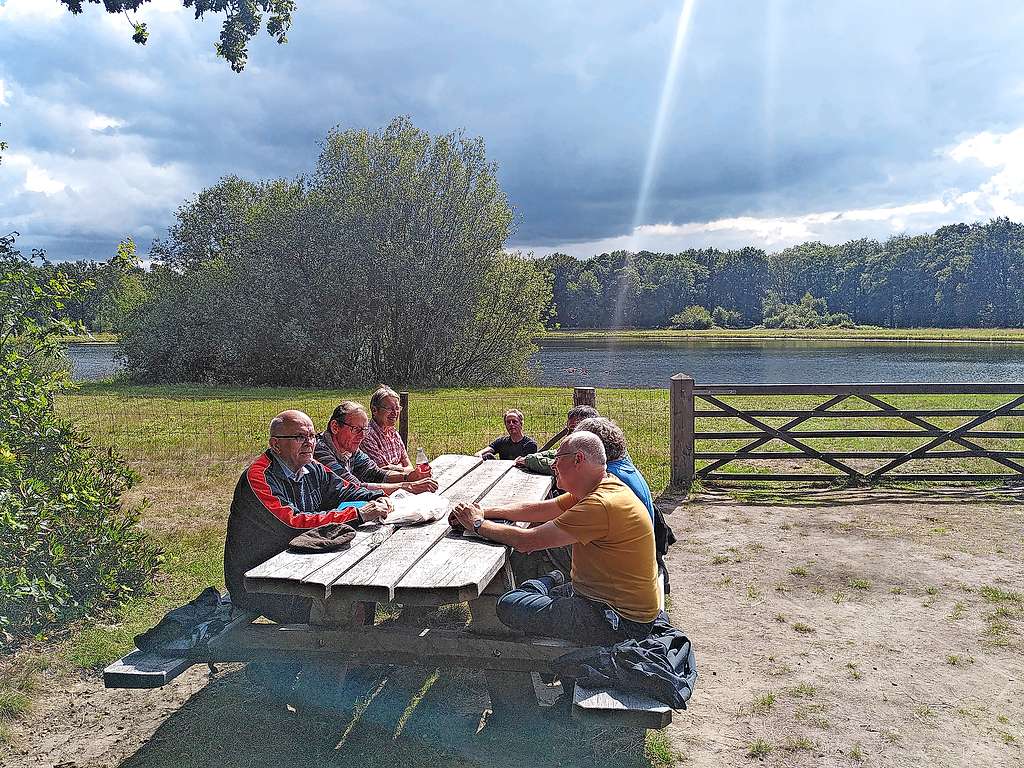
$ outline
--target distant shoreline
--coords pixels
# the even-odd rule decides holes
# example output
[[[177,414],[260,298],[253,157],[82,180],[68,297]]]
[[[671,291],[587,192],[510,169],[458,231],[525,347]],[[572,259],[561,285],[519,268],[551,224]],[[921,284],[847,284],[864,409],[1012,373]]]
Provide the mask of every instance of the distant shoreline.
[[[885,328],[869,326],[850,328],[790,329],[751,328],[747,329],[670,330],[654,329],[627,329],[619,330],[597,329],[552,330],[534,337],[537,342],[586,340],[675,341],[702,340],[731,341],[785,340],[883,342],[932,342],[936,343],[977,342],[1024,343],[1024,328],[981,329],[977,328]],[[95,333],[91,334],[59,337],[59,342],[67,344],[117,344],[120,336],[113,333]]]
[[[1001,329],[977,329],[913,328],[893,329],[869,326],[851,328],[787,329],[752,328],[748,329],[668,330],[641,329],[615,331],[604,329],[555,330],[536,337],[537,341],[612,340],[647,341],[690,341],[694,340],[739,341],[782,340],[882,342],[918,342],[941,343],[972,342],[1024,343],[1024,329],[1011,328]]]

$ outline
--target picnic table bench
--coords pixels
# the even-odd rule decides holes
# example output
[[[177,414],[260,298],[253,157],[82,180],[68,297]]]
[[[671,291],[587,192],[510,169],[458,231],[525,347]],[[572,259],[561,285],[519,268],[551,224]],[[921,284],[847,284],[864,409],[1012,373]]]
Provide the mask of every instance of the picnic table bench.
[[[345,550],[323,553],[282,552],[245,573],[247,588],[252,591],[312,597],[314,606],[308,626],[255,623],[256,615],[236,609],[222,630],[185,658],[133,652],[106,669],[103,676],[107,687],[154,687],[164,684],[196,662],[273,661],[334,666],[362,663],[479,669],[485,672],[494,710],[519,706],[534,697],[531,672],[552,673],[555,659],[581,646],[557,639],[524,636],[498,622],[495,610],[496,597],[516,584],[505,546],[452,531],[446,518],[417,526],[363,525]],[[520,471],[511,461],[485,461],[473,456],[443,455],[431,462],[439,493],[453,502],[477,502],[486,507],[516,500],[543,500],[551,490],[554,478]],[[589,690],[577,685],[571,696],[573,717],[629,727],[662,728],[671,723],[672,709],[648,697],[611,690]],[[397,602],[405,606],[437,606],[468,602],[472,618],[467,627],[457,630],[426,628],[400,622],[373,626],[362,623],[361,602]]]

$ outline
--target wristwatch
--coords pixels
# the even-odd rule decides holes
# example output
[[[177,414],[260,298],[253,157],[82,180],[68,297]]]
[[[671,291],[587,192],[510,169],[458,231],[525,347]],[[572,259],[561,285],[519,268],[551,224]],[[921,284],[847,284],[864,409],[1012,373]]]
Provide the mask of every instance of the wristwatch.
[[[473,525],[473,529],[475,534],[479,535],[479,531],[484,521],[484,518],[474,519]]]

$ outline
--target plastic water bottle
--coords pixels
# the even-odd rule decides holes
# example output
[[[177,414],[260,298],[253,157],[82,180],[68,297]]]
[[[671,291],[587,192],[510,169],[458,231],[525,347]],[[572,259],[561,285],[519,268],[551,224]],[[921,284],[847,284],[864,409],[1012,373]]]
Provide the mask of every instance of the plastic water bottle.
[[[416,455],[416,468],[422,475],[429,471],[429,461],[426,453],[423,447],[418,447]]]

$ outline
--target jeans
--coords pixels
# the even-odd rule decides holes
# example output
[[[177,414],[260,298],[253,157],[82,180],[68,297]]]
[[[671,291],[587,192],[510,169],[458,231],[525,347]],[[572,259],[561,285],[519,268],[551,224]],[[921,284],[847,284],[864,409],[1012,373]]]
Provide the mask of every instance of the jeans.
[[[501,596],[496,605],[497,616],[505,625],[529,634],[561,638],[582,645],[610,646],[627,639],[641,639],[649,636],[653,622],[647,623],[635,622],[620,616],[610,606],[575,593],[571,583],[563,583],[559,571],[548,575],[526,581],[517,588]]]

